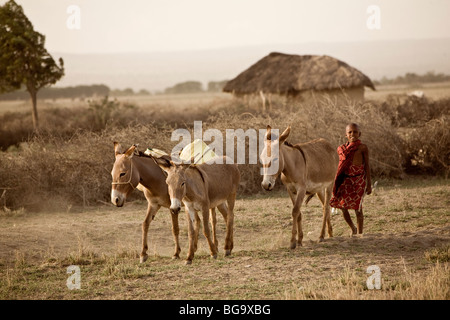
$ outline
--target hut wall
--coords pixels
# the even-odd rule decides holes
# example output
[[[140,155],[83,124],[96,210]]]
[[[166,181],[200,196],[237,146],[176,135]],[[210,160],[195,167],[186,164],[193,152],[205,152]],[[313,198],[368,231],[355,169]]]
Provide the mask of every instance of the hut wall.
[[[329,99],[336,102],[338,104],[343,104],[349,101],[359,101],[364,100],[364,86],[346,89],[342,89],[322,90],[318,91],[314,90],[310,90],[304,91],[299,94],[295,96],[295,100],[304,103],[316,103],[325,100]]]

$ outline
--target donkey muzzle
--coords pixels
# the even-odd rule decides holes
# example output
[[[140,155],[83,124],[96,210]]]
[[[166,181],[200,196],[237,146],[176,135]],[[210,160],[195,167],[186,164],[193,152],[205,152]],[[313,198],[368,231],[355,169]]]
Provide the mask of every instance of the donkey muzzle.
[[[173,214],[178,214],[180,212],[181,208],[181,201],[180,201],[177,199],[171,199],[170,212]]]
[[[114,205],[118,207],[122,207],[124,205],[125,201],[123,195],[119,193],[115,190],[114,189],[111,193],[111,201]]]
[[[261,184],[262,188],[268,191],[270,191],[274,188],[275,182],[270,179],[264,179]]]

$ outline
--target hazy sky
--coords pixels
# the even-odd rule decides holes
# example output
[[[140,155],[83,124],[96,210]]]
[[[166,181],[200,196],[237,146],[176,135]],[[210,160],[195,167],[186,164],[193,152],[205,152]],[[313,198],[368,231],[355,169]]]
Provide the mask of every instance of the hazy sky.
[[[288,0],[88,0],[16,0],[24,9],[36,30],[46,35],[46,46],[50,52],[81,53],[175,51],[267,44],[283,44],[309,42],[323,42],[439,38],[450,38],[450,0],[444,0]],[[66,12],[72,4],[80,8],[80,29],[69,29],[67,25],[68,19],[74,25],[73,14]],[[379,29],[369,29],[366,22],[374,16],[374,11],[366,12],[371,4],[379,7]],[[0,4],[7,2],[0,0]]]

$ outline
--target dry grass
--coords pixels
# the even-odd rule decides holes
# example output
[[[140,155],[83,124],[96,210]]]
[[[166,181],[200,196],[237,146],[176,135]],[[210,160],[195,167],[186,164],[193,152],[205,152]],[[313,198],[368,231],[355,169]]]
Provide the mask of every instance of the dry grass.
[[[323,101],[315,106],[295,105],[284,106],[281,100],[274,112],[262,114],[243,105],[242,101],[224,100],[194,108],[188,111],[175,113],[171,110],[159,109],[150,109],[145,112],[141,108],[115,105],[108,102],[103,103],[91,103],[92,109],[85,110],[89,116],[82,117],[81,124],[84,130],[60,131],[56,128],[62,127],[62,121],[53,121],[55,132],[51,132],[51,126],[10,152],[0,153],[1,166],[0,171],[1,188],[7,189],[4,199],[6,207],[16,210],[22,207],[35,210],[58,208],[75,205],[93,205],[100,201],[108,201],[109,197],[110,170],[113,163],[112,141],[118,141],[125,145],[137,143],[144,149],[149,146],[169,151],[180,141],[170,141],[173,130],[180,128],[188,129],[192,134],[194,120],[203,121],[203,132],[209,129],[218,129],[225,138],[227,129],[264,129],[269,123],[272,127],[282,129],[291,124],[293,129],[289,140],[293,143],[304,142],[321,137],[331,142],[335,147],[344,142],[344,128],[349,121],[359,122],[363,133],[362,140],[368,145],[371,152],[371,167],[373,176],[401,176],[403,172],[404,152],[404,144],[385,113],[380,113],[376,104],[370,103],[359,104],[351,103],[345,106],[339,106],[328,100]],[[242,177],[241,194],[252,194],[260,192],[259,165],[247,163],[240,166]],[[70,109],[52,112],[53,119],[58,115],[72,120],[69,127],[76,128],[75,116],[83,114]],[[103,130],[90,131],[87,124],[92,117],[97,118],[96,127],[105,121]],[[145,119],[151,119],[144,125]],[[248,140],[246,152],[248,158]],[[234,147],[236,155],[237,143]]]
[[[101,104],[96,110],[99,119],[107,115],[94,132],[89,123],[94,115],[86,106],[72,105],[66,109],[46,108],[41,118],[46,127],[39,136],[28,136],[26,120],[21,120],[22,114],[6,113],[2,115],[1,140],[24,134],[25,143],[0,154],[0,299],[369,299],[449,299],[448,255],[450,235],[448,210],[450,195],[448,179],[404,176],[405,180],[393,180],[392,177],[402,177],[405,168],[434,174],[448,171],[448,134],[445,130],[449,111],[449,99],[426,104],[438,109],[415,110],[423,103],[412,103],[413,110],[407,108],[408,104],[386,104],[375,102],[338,106],[328,99],[312,107],[275,101],[273,111],[264,114],[240,100],[219,97],[195,105],[158,102],[150,105],[123,101],[109,113],[103,114]],[[378,189],[365,202],[366,229],[364,237],[349,238],[349,229],[340,216],[332,216],[335,237],[317,244],[321,220],[320,204],[316,198],[303,210],[304,246],[293,251],[288,249],[291,224],[291,202],[280,184],[275,193],[261,193],[259,165],[241,165],[242,181],[236,206],[235,249],[231,258],[210,259],[206,241],[200,236],[199,249],[191,268],[171,259],[173,246],[168,209],[162,209],[150,226],[149,243],[150,259],[144,264],[139,264],[140,234],[146,203],[136,191],[128,205],[121,209],[108,206],[110,190],[110,172],[114,158],[112,141],[119,141],[124,145],[139,143],[142,149],[150,146],[169,151],[179,142],[169,140],[175,128],[186,128],[192,132],[194,119],[203,121],[203,131],[213,127],[225,134],[225,129],[264,129],[268,123],[275,128],[293,127],[289,140],[293,143],[324,137],[336,146],[344,141],[344,128],[348,121],[359,122],[363,133],[362,139],[370,148],[374,180],[379,180]],[[66,267],[73,264],[79,265],[82,273],[82,290],[69,291],[66,286]],[[382,276],[382,290],[368,290],[365,284],[368,275],[365,270],[371,265],[379,265]],[[180,215],[182,252],[187,252],[185,216]],[[224,224],[219,219],[219,243],[223,246]],[[413,116],[407,127],[402,125],[406,114]]]
[[[285,292],[285,298],[291,300],[293,299],[302,300],[316,299],[323,300],[337,299],[342,300],[369,299],[406,300],[450,300],[450,294],[449,286],[450,286],[449,268],[447,264],[437,263],[428,268],[426,273],[416,273],[406,268],[396,276],[394,281],[387,279],[382,279],[382,287],[388,287],[382,290],[373,289],[371,290],[367,289],[366,281],[368,274],[364,274],[346,266],[343,271],[320,283],[308,281],[298,288],[294,282],[292,289]]]
[[[70,212],[0,215],[0,299],[9,299],[403,299],[450,299],[449,261],[450,223],[448,213],[450,186],[446,180],[416,178],[398,182],[381,180],[375,194],[365,199],[365,233],[363,237],[349,237],[350,230],[340,215],[332,216],[334,237],[317,244],[321,221],[321,209],[315,197],[303,211],[304,246],[293,250],[289,249],[291,204],[285,191],[241,198],[237,201],[235,215],[235,248],[231,257],[225,258],[222,250],[225,228],[223,221],[219,219],[219,235],[220,255],[216,260],[210,258],[206,240],[200,235],[199,246],[193,265],[187,267],[181,260],[171,260],[173,246],[168,209],[162,209],[150,226],[149,241],[149,260],[144,264],[139,264],[140,228],[146,205],[144,201],[134,201],[123,208],[105,207],[84,209],[72,208]],[[65,271],[69,265],[79,265],[81,270],[81,290],[70,290],[65,286],[68,275]],[[379,265],[381,272],[382,285],[380,290],[367,288],[367,268],[371,265]],[[180,216],[182,256],[187,253],[187,231],[184,213]]]

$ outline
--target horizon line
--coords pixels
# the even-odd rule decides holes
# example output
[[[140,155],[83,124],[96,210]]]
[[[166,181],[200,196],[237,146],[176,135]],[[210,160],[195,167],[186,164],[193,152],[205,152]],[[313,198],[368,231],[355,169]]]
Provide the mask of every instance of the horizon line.
[[[435,38],[407,38],[395,39],[359,40],[337,41],[311,41],[303,42],[281,43],[276,43],[240,45],[234,45],[223,47],[216,47],[193,49],[189,49],[157,50],[153,51],[149,50],[141,51],[128,51],[94,52],[67,52],[55,50],[50,50],[48,51],[54,54],[79,55],[105,55],[138,54],[155,54],[190,53],[210,51],[231,50],[236,50],[244,48],[252,48],[274,46],[291,46],[300,45],[323,44],[338,44],[361,43],[391,42],[404,41],[433,41],[439,40],[441,41],[446,40],[450,41],[450,37],[437,37]]]

